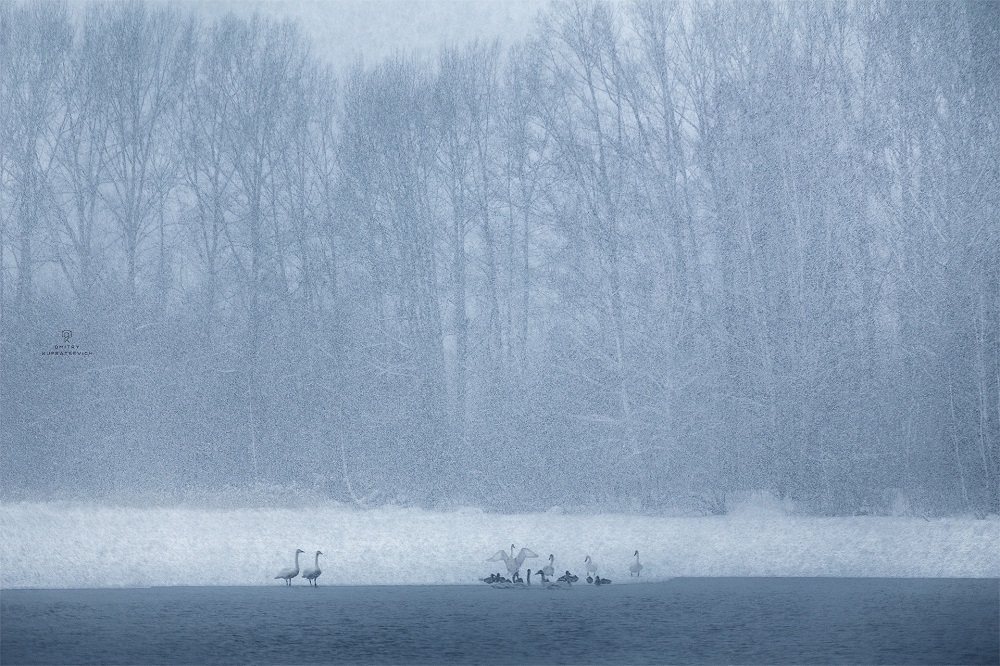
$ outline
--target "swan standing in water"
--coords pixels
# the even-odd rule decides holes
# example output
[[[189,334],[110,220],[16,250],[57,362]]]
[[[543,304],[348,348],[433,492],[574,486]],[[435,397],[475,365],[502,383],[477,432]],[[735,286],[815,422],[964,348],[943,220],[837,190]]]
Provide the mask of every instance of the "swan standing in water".
[[[314,567],[304,569],[302,573],[302,577],[306,578],[309,582],[311,586],[318,586],[316,579],[320,576],[322,572],[318,564],[318,559],[319,555],[323,554],[321,551],[317,550],[315,556]]]
[[[639,561],[639,553],[637,549],[634,554],[636,561],[629,567],[631,574],[633,574],[637,577],[639,576],[643,566]]]
[[[516,574],[519,570],[526,558],[534,558],[539,556],[527,548],[522,548],[516,557],[513,554],[515,544],[511,544],[510,550],[510,554],[503,550],[499,551],[486,561],[492,561],[503,560],[508,570],[511,574]]]
[[[299,575],[299,564],[298,562],[299,554],[306,552],[300,549],[296,549],[295,554],[295,563],[294,568],[286,568],[281,570],[274,578],[277,579],[285,579],[287,585],[291,587],[291,579]]]
[[[591,557],[588,554],[585,559],[586,566],[586,570],[588,574],[594,574],[595,578],[598,567],[597,563],[593,561]]]
[[[550,577],[554,575],[554,555],[550,553],[549,560],[549,564],[544,567],[541,571],[546,576]]]

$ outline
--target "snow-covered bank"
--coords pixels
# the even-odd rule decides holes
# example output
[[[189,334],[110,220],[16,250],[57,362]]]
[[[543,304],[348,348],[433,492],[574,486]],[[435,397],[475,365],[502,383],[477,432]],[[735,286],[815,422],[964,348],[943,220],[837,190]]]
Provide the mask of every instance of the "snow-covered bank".
[[[553,552],[557,571],[584,572],[584,557],[589,554],[600,565],[600,573],[618,583],[628,582],[633,550],[640,550],[643,581],[682,576],[1000,577],[1000,520],[871,517],[821,518],[746,513],[719,517],[659,517],[620,515],[566,515],[559,512],[513,515],[492,514],[473,509],[446,512],[390,507],[363,511],[336,506],[314,508],[215,510],[171,508],[145,509],[21,503],[0,506],[0,587],[71,588],[170,585],[279,585],[272,577],[290,563],[294,549],[302,547],[310,561],[313,550],[323,550],[321,584],[467,584],[502,568],[502,563],[485,561],[501,548],[528,546],[541,556],[526,562],[539,569]]]

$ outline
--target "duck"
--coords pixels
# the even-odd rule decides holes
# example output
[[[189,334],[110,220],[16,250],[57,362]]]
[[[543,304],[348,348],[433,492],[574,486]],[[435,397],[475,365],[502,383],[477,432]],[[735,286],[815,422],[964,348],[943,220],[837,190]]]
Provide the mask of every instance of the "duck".
[[[510,554],[503,550],[499,551],[486,561],[492,561],[503,560],[508,570],[511,574],[516,574],[526,558],[534,558],[539,556],[527,548],[522,548],[516,557],[514,555],[514,544],[511,544],[510,550]]]
[[[283,579],[286,581],[286,585],[291,586],[291,579],[299,575],[299,565],[298,561],[299,555],[306,552],[300,549],[296,549],[294,557],[295,559],[295,563],[293,568],[286,568],[281,570],[274,578],[277,579]]]
[[[491,575],[483,579],[481,579],[483,583],[491,584],[495,582],[496,582],[496,574],[489,574]]]
[[[318,564],[318,557],[323,554],[322,551],[317,550],[315,554],[314,567],[304,569],[301,576],[306,579],[311,586],[319,586],[316,579],[323,573]]]
[[[594,578],[592,576],[588,575],[587,579],[586,577],[586,581],[588,584],[592,584],[594,582]]]
[[[567,570],[564,575],[560,576],[556,581],[547,583],[546,588],[549,589],[567,589],[572,587],[572,582],[575,577]]]
[[[559,577],[556,582],[563,582],[571,584],[579,580],[578,576],[572,574],[567,570],[564,575]]]
[[[595,585],[606,585],[611,583],[611,580],[606,578],[601,578],[600,576],[596,576],[595,579]]]
[[[541,579],[543,585],[549,583],[547,576],[550,575],[545,573],[544,569],[539,569],[536,573]]]
[[[636,559],[634,563],[630,565],[629,569],[631,574],[633,574],[637,577],[639,576],[643,566],[639,561],[639,553],[637,549],[634,554]]]

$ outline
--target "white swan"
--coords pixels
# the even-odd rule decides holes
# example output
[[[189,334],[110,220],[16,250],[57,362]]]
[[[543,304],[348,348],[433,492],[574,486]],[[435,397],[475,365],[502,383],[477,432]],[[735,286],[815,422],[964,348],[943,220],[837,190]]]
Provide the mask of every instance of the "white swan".
[[[295,564],[294,568],[286,568],[281,570],[274,578],[277,579],[281,578],[286,580],[286,584],[290,586],[291,584],[291,579],[295,577],[299,574],[299,566],[298,559],[300,554],[306,552],[298,548],[295,552]]]
[[[592,573],[596,575],[598,567],[597,563],[593,561],[591,557],[588,554],[585,559],[586,567],[586,571],[589,575]]]
[[[486,561],[492,561],[503,560],[508,570],[511,574],[517,573],[526,558],[534,558],[539,556],[527,548],[522,548],[516,557],[513,554],[515,544],[511,544],[511,550],[510,554],[503,550],[499,551]]]
[[[643,567],[643,566],[639,561],[639,553],[637,549],[634,554],[636,559],[635,563],[631,564],[629,568],[631,573],[638,577]]]
[[[549,560],[549,564],[544,567],[541,571],[546,576],[554,576],[554,555],[550,553]]]
[[[305,568],[302,573],[302,577],[306,579],[313,586],[318,586],[316,579],[321,575],[322,571],[318,564],[318,559],[319,555],[323,554],[322,551],[316,550],[315,556],[314,567],[310,568]]]

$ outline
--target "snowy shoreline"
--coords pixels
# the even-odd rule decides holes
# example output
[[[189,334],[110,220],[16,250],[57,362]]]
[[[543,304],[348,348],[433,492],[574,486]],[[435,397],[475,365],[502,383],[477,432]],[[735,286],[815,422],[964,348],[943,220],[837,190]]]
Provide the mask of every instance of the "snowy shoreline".
[[[713,576],[951,577],[1000,578],[1000,519],[990,518],[828,517],[792,516],[763,511],[744,511],[724,516],[678,517],[614,514],[570,515],[555,511],[512,515],[487,513],[477,509],[441,511],[394,507],[361,510],[338,506],[289,509],[120,508],[41,503],[7,503],[0,506],[0,588],[82,588],[196,585],[237,586],[278,584],[273,574],[290,563],[294,548],[324,551],[322,585],[474,584],[503,565],[485,561],[499,549],[528,546],[541,556],[524,564],[541,569],[550,553],[555,555],[555,570],[583,573],[586,554],[600,565],[600,573],[618,583],[628,583],[633,550],[641,551],[643,583],[678,577]]]

